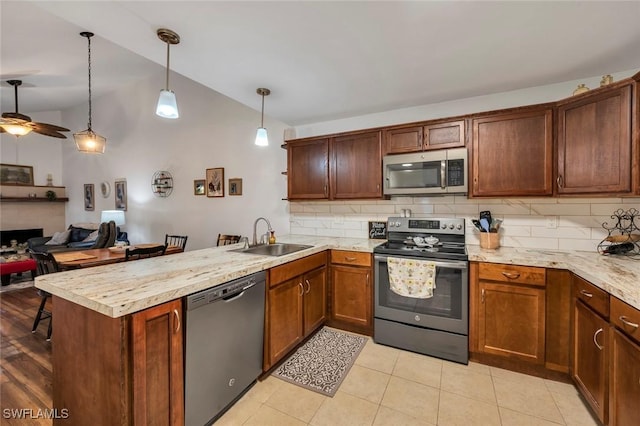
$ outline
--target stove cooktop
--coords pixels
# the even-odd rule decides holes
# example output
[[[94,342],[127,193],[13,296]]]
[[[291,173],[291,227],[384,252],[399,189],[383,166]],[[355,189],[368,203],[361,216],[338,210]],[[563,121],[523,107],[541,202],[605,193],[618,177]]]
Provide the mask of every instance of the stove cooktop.
[[[462,260],[468,260],[465,245],[464,219],[452,218],[425,218],[415,217],[409,218],[389,217],[387,242],[381,244],[374,248],[374,253],[391,255],[439,259]],[[435,238],[439,241],[432,245],[424,244],[419,246],[414,242],[414,237]]]

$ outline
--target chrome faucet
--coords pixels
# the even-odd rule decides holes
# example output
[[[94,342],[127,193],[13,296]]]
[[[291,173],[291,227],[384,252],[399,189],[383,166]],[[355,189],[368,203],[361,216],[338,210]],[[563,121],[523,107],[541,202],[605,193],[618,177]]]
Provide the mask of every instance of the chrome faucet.
[[[257,225],[260,220],[261,220],[265,221],[268,227],[268,231],[267,233],[261,236],[261,240],[260,243],[263,244],[261,243],[267,244],[264,240],[265,235],[268,235],[268,232],[272,230],[269,220],[263,217],[259,217],[254,223],[253,230],[253,237],[252,246],[256,246],[258,244],[257,237]]]

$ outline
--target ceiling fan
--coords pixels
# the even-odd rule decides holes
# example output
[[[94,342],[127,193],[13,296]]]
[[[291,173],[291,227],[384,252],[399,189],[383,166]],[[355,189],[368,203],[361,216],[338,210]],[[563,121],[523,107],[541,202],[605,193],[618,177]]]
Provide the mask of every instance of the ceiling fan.
[[[33,122],[29,116],[18,113],[18,87],[22,84],[22,80],[7,80],[7,83],[14,87],[15,95],[15,112],[3,112],[0,121],[0,133],[6,132],[16,136],[24,136],[32,131],[43,135],[58,138],[68,138],[62,132],[67,132],[71,130],[55,125],[43,123]]]

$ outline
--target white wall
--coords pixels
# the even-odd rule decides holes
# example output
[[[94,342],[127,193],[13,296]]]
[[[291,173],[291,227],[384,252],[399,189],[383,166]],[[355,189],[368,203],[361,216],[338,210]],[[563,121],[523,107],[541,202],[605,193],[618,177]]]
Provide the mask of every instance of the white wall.
[[[390,111],[362,116],[298,126],[295,129],[297,138],[301,138],[376,127],[422,121],[495,110],[556,101],[570,97],[579,83],[584,83],[591,89],[599,87],[601,76],[559,83],[551,85],[528,88],[519,90],[469,98]],[[628,70],[611,74],[616,81],[631,77],[640,70]]]
[[[64,146],[62,156],[64,167],[63,182],[70,200],[67,206],[67,223],[100,221],[100,210],[114,209],[114,180],[122,178],[127,180],[128,202],[125,228],[131,242],[163,242],[165,233],[188,235],[187,251],[215,245],[218,233],[251,235],[254,220],[261,215],[269,219],[277,235],[288,233],[287,203],[281,199],[286,197],[286,179],[280,174],[286,167],[286,152],[281,149],[285,124],[264,117],[270,138],[270,147],[255,147],[254,142],[256,129],[260,123],[260,113],[177,74],[171,75],[171,89],[176,92],[181,117],[176,120],[162,119],[154,114],[159,90],[164,86],[164,71],[154,77],[132,86],[93,100],[93,130],[107,138],[106,153],[101,155],[79,153],[72,142]],[[204,179],[206,168],[223,167],[225,176],[225,198],[213,198],[193,195],[193,179]],[[167,169],[174,177],[174,190],[168,198],[159,198],[152,193],[151,184],[153,173]],[[64,122],[78,130],[86,129],[87,106],[82,106],[63,112]],[[95,211],[84,211],[82,194],[84,183],[95,183],[96,201]],[[243,196],[228,196],[228,178],[243,178]],[[113,190],[108,198],[102,198],[99,186],[102,181],[108,182]],[[259,224],[259,231],[265,232],[264,224]],[[259,109],[259,96],[255,104]]]
[[[62,186],[62,147],[64,143],[68,143],[68,139],[59,139],[40,135],[31,131],[28,135],[17,138],[6,133],[0,133],[0,163],[25,165],[33,167],[35,185],[47,185],[47,174],[52,174],[53,185]],[[47,112],[28,114],[33,121],[64,126],[60,112]],[[3,107],[1,111],[14,110]],[[68,137],[71,137],[69,132]]]

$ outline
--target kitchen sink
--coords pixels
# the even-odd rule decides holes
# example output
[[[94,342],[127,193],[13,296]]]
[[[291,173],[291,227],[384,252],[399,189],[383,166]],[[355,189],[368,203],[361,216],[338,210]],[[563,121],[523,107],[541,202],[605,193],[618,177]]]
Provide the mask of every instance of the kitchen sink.
[[[236,249],[230,251],[249,254],[263,255],[274,256],[281,256],[297,252],[306,249],[314,247],[311,245],[296,244],[282,243],[278,243],[274,244],[264,245],[259,245],[251,247],[244,249]]]

